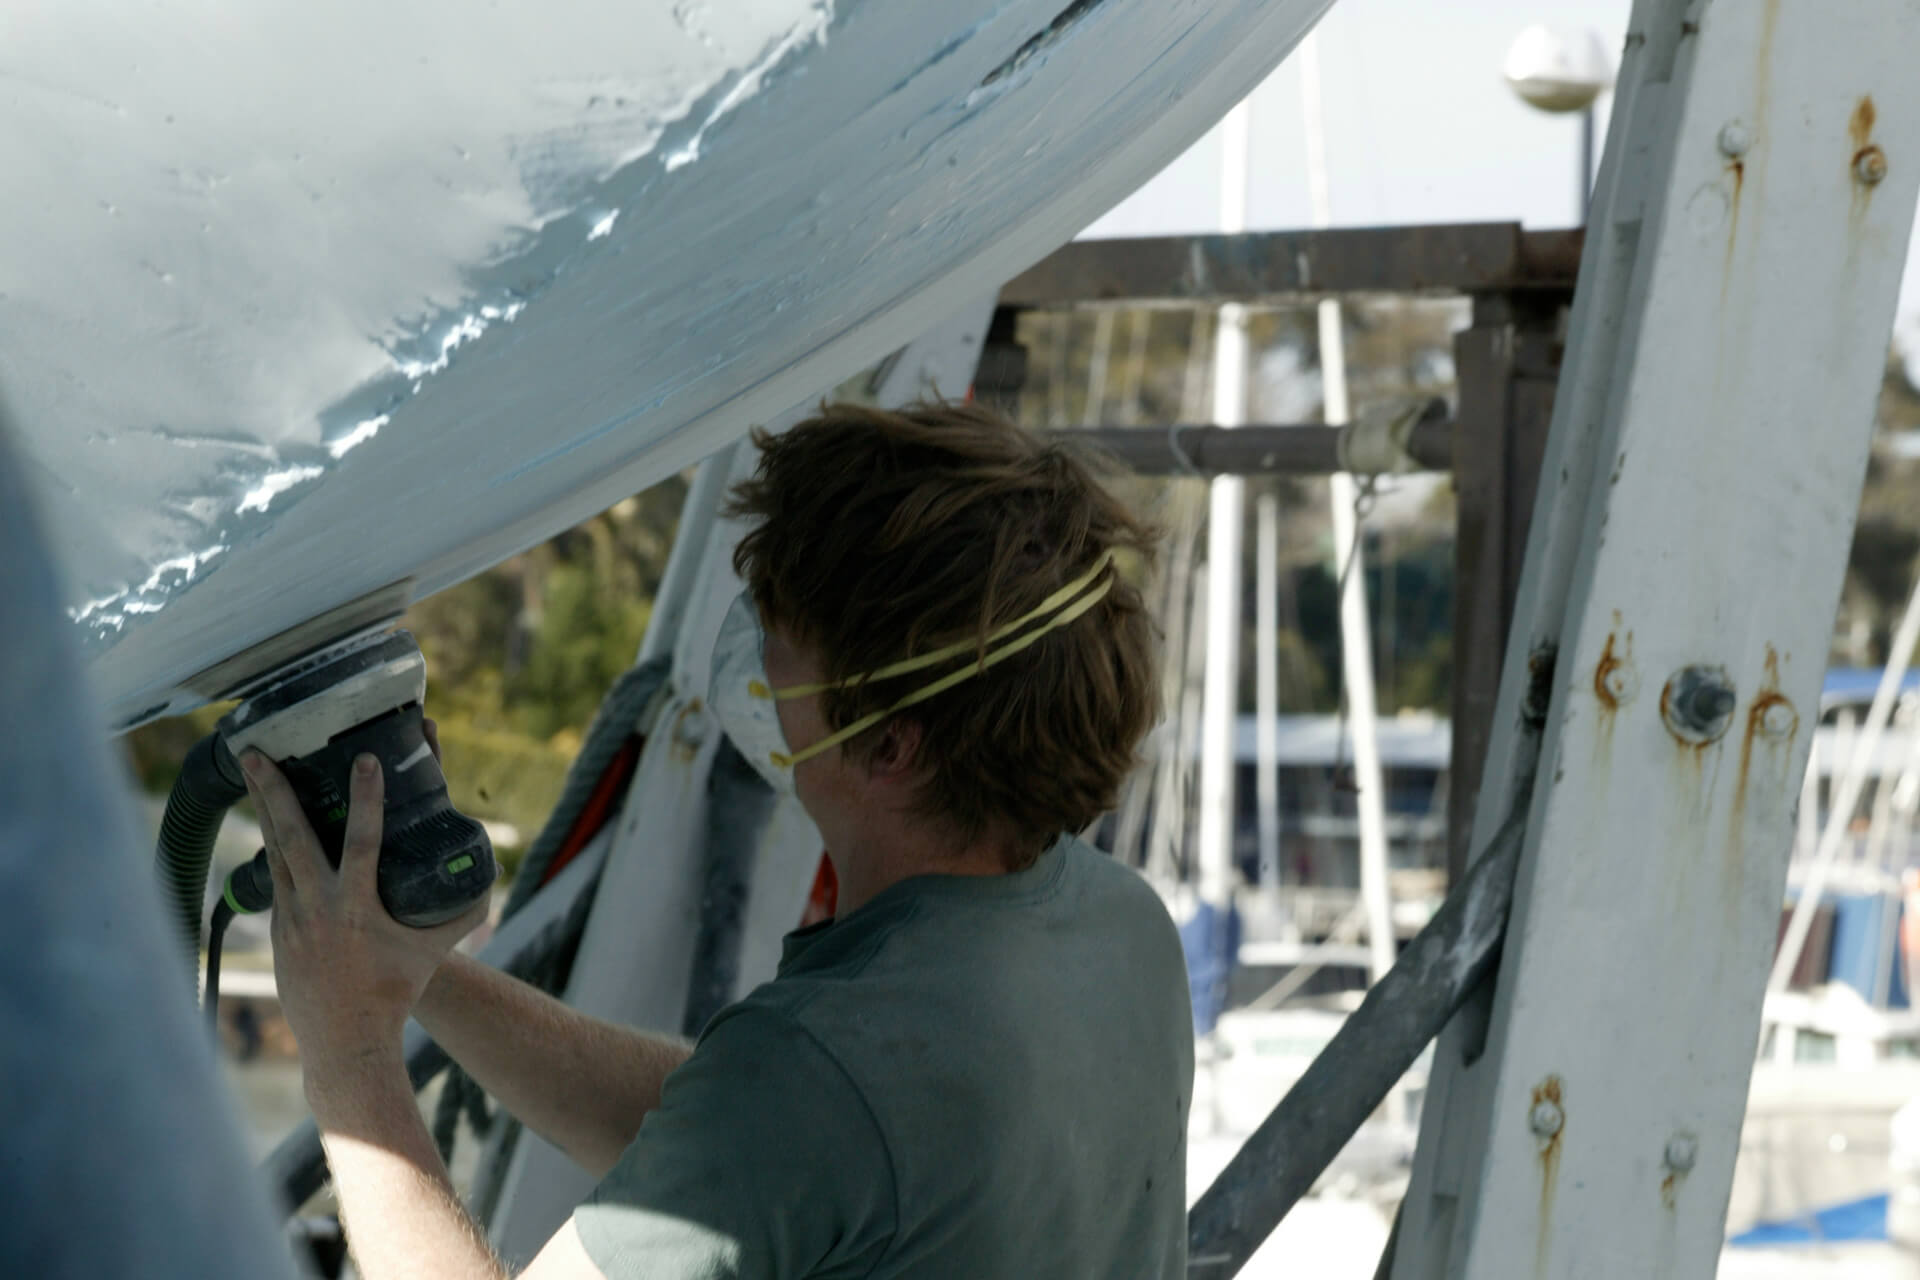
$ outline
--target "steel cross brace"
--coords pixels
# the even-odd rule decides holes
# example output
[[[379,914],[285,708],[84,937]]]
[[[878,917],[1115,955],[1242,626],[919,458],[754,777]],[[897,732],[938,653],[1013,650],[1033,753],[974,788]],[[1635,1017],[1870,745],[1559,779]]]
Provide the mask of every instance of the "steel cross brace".
[[[1920,5],[1907,0],[1836,13],[1816,0],[1707,4],[1638,0],[1633,10],[1503,675],[1471,847],[1481,850],[1516,803],[1527,818],[1508,930],[1490,1001],[1468,1004],[1440,1040],[1392,1274],[1396,1277],[1711,1276],[1716,1266],[1802,774],[1868,448],[1898,282],[1920,182]],[[1532,774],[1529,713],[1545,710],[1536,783],[1516,797],[1512,780]],[[1529,667],[1553,661],[1550,704],[1528,709]]]

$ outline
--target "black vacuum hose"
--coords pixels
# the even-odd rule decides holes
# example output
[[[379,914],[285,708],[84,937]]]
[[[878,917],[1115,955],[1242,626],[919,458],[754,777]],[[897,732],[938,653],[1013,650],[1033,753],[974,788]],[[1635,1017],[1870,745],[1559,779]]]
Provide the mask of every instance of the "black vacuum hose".
[[[214,842],[228,808],[247,793],[243,773],[217,731],[200,740],[190,749],[170,793],[160,827],[156,856],[156,869],[191,965],[197,969],[201,931],[201,914]]]

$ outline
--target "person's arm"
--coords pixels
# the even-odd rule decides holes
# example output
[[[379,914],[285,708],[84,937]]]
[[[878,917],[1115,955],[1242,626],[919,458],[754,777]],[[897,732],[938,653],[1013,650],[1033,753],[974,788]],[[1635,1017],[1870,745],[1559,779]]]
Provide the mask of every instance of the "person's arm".
[[[690,1055],[692,1045],[678,1038],[646,1034],[585,1015],[533,987],[479,962],[455,953],[439,967],[412,1013],[439,1045],[519,1121],[570,1156],[597,1179],[604,1176],[636,1134],[646,1113],[658,1104],[664,1079]],[[436,721],[426,717],[422,730],[437,760],[442,756]]]
[[[691,1053],[691,1044],[677,1038],[650,1035],[586,1015],[523,982],[466,956],[453,955],[439,968],[412,1012],[434,1040],[521,1123],[551,1142],[597,1178],[604,1177],[636,1135],[646,1114],[659,1104],[663,1082]]]
[[[456,941],[484,916],[484,903],[454,922],[420,930],[394,922],[377,899],[376,869],[381,845],[384,783],[377,759],[365,754],[355,760],[345,835],[338,867],[330,865],[285,776],[265,757],[249,750],[241,761],[262,827],[274,889],[272,928],[275,971],[283,1014],[299,1045],[305,1092],[324,1145],[359,1274],[371,1280],[405,1276],[444,1280],[502,1280],[505,1273],[455,1197],[446,1171],[420,1118],[404,1069],[401,1030],[409,1011]],[[595,1280],[595,1271],[574,1269],[567,1280]]]
[[[508,1274],[462,1206],[421,1118],[399,1053],[372,1053],[351,1062],[307,1068],[309,1101],[322,1141],[358,1273],[370,1280],[403,1276],[426,1280],[505,1280]],[[601,1275],[588,1261],[587,1269],[553,1270],[549,1275],[591,1280]]]
[[[374,1055],[324,1073],[325,1086],[307,1090],[323,1142],[359,1275],[372,1278],[405,1276],[417,1280],[508,1280],[508,1273],[460,1203],[420,1116],[401,1059],[396,1055]],[[520,1280],[607,1280],[587,1254],[570,1219],[520,1276]]]

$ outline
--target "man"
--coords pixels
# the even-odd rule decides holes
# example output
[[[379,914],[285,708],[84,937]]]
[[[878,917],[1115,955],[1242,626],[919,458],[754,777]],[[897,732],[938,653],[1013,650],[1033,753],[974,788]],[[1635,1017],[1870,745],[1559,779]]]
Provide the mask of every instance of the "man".
[[[1149,560],[1153,538],[1075,457],[976,407],[930,404],[897,414],[839,405],[761,445],[759,470],[734,493],[733,514],[754,522],[734,558],[747,589],[716,644],[711,704],[736,745],[775,786],[795,792],[830,849],[840,888],[836,919],[789,935],[777,978],[713,1018],[696,1046],[603,1023],[448,950],[474,921],[418,932],[387,919],[373,893],[383,782],[370,758],[357,770],[341,869],[330,870],[282,777],[261,758],[245,760],[276,878],[275,967],[357,1262],[363,1276],[494,1277],[504,1274],[456,1200],[404,1080],[400,1031],[409,1012],[510,1111],[603,1180],[523,1274],[538,1280],[771,1277],[1173,1277],[1185,1274],[1185,1124],[1192,1078],[1191,1018],[1178,936],[1147,885],[1072,836],[1110,807],[1158,708],[1152,622],[1123,572]]]

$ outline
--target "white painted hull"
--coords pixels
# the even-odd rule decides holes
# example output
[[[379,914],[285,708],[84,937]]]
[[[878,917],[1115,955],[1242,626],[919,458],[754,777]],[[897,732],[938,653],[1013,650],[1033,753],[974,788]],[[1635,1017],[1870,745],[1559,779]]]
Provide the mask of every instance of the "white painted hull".
[[[1059,245],[1189,145],[1296,44],[1328,0],[765,0],[713,6],[657,0],[518,3],[166,4],[129,11],[100,0],[9,14],[0,59],[11,94],[0,149],[12,196],[0,207],[0,383],[26,436],[99,687],[117,724],[194,703],[179,682],[220,659],[383,586],[411,578],[415,596],[453,583],[688,465],[754,423],[828,388]]]

